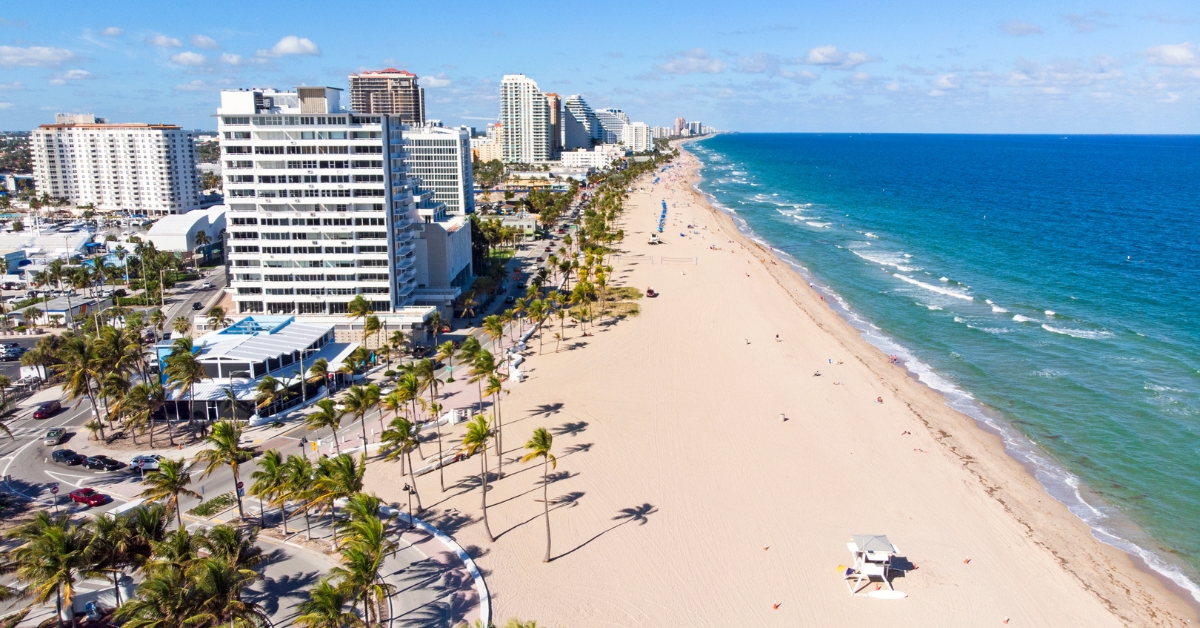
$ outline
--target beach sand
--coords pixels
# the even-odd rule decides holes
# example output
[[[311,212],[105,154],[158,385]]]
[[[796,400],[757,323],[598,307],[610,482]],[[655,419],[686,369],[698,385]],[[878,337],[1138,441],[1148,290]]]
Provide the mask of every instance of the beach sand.
[[[620,284],[659,290],[659,298],[639,300],[641,315],[597,327],[589,338],[570,325],[559,353],[550,330],[541,356],[532,343],[524,383],[509,382],[503,401],[506,476],[491,484],[489,518],[498,540],[489,543],[480,520],[477,457],[446,468],[447,493],[441,494],[436,473],[418,477],[428,520],[442,526],[473,554],[487,577],[497,624],[510,617],[536,619],[543,626],[992,626],[1143,626],[1183,626],[1196,612],[1122,552],[1093,540],[1088,529],[1005,453],[998,437],[982,430],[866,342],[790,269],[736,232],[729,217],[710,208],[691,187],[697,160],[684,152],[670,175],[654,186],[645,178],[627,204],[623,253],[611,261]],[[851,596],[837,569],[852,560],[846,546],[851,534],[886,534],[916,568],[893,582],[908,598],[896,602]],[[558,461],[549,490],[553,539],[553,562],[542,564],[545,540],[540,465],[515,462],[535,427],[551,429]],[[398,464],[371,461],[366,486],[388,501],[403,502]],[[477,397],[474,385],[451,385],[446,407],[464,407]],[[661,246],[646,244],[665,198],[671,206]],[[461,440],[461,425],[446,440]]]

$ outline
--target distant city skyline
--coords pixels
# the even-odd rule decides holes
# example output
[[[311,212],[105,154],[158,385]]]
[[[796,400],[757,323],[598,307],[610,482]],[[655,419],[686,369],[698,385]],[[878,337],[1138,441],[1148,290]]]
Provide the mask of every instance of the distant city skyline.
[[[526,74],[545,92],[583,95],[594,109],[618,109],[653,126],[672,126],[676,116],[738,131],[1060,133],[1198,133],[1200,127],[1200,12],[1194,4],[1169,0],[1133,3],[1017,2],[966,8],[959,4],[901,2],[779,5],[756,0],[735,5],[703,2],[671,5],[609,4],[612,13],[637,16],[604,33],[553,12],[515,13],[489,3],[470,2],[444,6],[446,19],[427,19],[398,39],[393,28],[411,17],[401,6],[379,3],[357,7],[373,19],[332,20],[327,5],[211,2],[202,7],[125,2],[106,2],[103,11],[48,11],[35,3],[16,3],[0,12],[0,130],[29,130],[63,112],[96,113],[116,122],[168,123],[211,131],[220,88],[315,86],[348,87],[349,74],[392,67],[416,73],[425,92],[425,118],[482,128],[499,117],[499,83],[504,74]]]

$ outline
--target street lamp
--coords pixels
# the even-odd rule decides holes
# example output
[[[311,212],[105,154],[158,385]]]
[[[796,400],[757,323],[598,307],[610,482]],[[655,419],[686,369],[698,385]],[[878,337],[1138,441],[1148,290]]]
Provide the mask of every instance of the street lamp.
[[[298,444],[301,451],[302,457],[307,460],[306,446],[309,442],[306,437],[302,436]]]
[[[236,394],[233,387],[233,381],[235,376],[243,375],[252,377],[252,373],[248,371],[234,371],[228,374],[229,382],[229,399],[231,407],[231,420],[236,421]]]
[[[408,508],[408,522],[407,529],[413,529],[414,527],[413,523],[412,502],[412,498],[413,488],[408,484],[404,484],[403,490],[407,494]]]

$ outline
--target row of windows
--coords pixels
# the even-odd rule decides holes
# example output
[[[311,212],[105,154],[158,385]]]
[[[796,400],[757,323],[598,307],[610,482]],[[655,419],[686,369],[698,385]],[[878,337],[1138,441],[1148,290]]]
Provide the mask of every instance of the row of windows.
[[[264,218],[260,219],[255,217],[234,217],[231,222],[235,226],[251,225],[280,226],[294,225],[315,226],[321,225],[330,226],[385,226],[385,218],[291,218],[289,224],[289,218]]]
[[[290,232],[248,232],[234,231],[229,233],[234,240],[255,240],[259,239],[268,240],[346,240],[387,239],[387,232],[364,232],[326,233],[314,232],[310,233]],[[373,226],[382,226],[383,219],[359,219],[363,220],[377,220],[381,223]]]
[[[385,273],[313,274],[269,274],[247,273],[234,273],[234,281],[282,283],[301,282],[346,281],[389,281],[389,276]]]
[[[387,195],[383,189],[330,190],[326,189],[320,190],[309,189],[303,190],[270,190],[235,189],[226,191],[231,198],[250,198],[254,197],[271,198],[329,198],[352,197],[382,197]]]
[[[280,154],[350,154],[349,146],[253,146],[253,153],[265,155]],[[247,146],[225,146],[225,153],[230,154],[247,154]],[[358,152],[382,152],[380,151],[354,151]]]

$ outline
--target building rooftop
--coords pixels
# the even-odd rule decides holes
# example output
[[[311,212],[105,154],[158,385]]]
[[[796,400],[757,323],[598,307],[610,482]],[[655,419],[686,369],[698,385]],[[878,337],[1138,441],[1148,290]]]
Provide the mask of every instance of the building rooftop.
[[[291,316],[263,316],[245,318],[227,328],[207,334],[197,339],[196,343],[201,349],[200,361],[224,359],[254,361],[259,361],[297,352],[311,345],[330,331],[330,326],[298,323]]]

